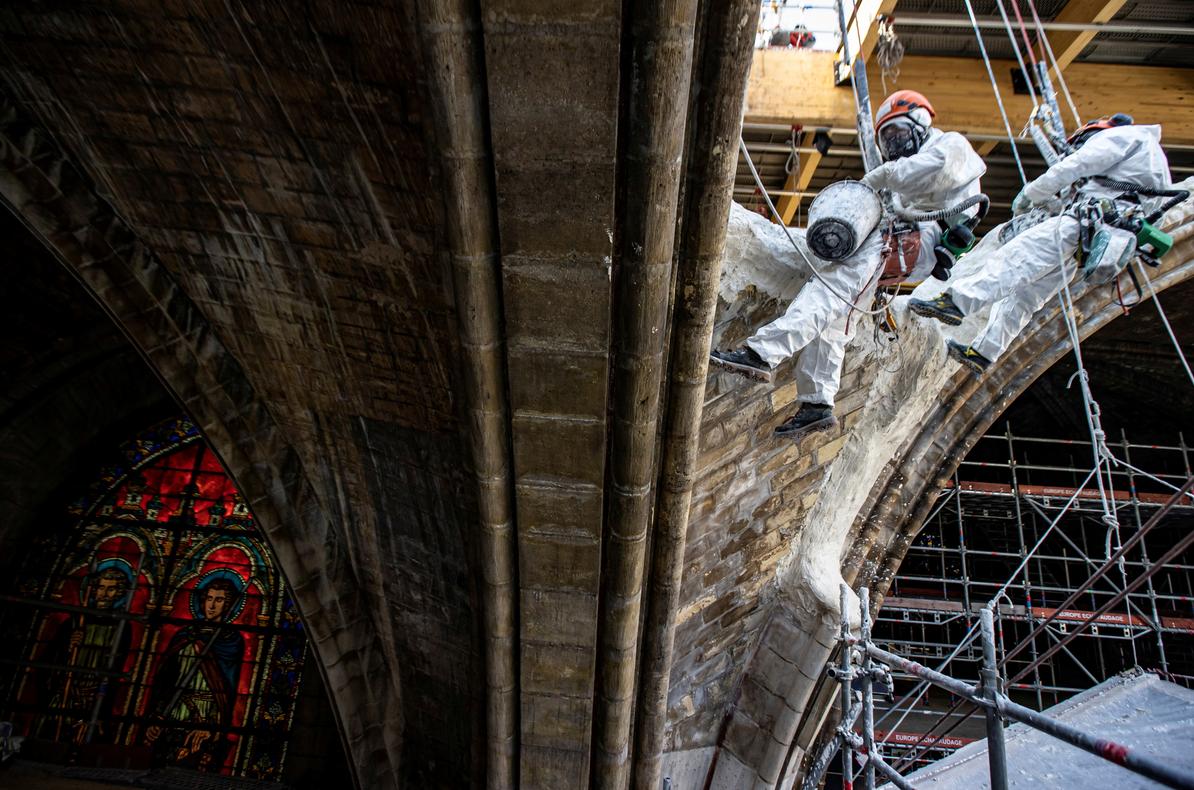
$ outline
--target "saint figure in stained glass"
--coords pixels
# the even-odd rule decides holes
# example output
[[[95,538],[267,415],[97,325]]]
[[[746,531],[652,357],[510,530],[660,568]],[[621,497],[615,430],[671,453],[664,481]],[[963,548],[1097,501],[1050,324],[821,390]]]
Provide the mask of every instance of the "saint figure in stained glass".
[[[221,571],[210,577],[191,592],[193,622],[174,633],[162,655],[151,690],[150,709],[163,720],[147,729],[146,738],[163,761],[206,769],[223,764],[227,743],[219,731],[230,724],[235,704],[241,667],[245,657],[245,640],[240,631],[230,625],[242,596],[244,584],[232,571]]]
[[[129,766],[172,765],[227,775],[277,779],[283,770],[307,649],[304,630],[247,502],[190,421],[181,418],[156,425],[122,446],[111,464],[102,469],[86,496],[74,499],[58,529],[43,530],[38,549],[15,562],[16,573],[0,580],[0,592],[22,604],[0,620],[0,660],[21,666],[6,679],[0,675],[0,719],[12,718],[22,734],[55,745],[48,753],[72,762],[109,761],[116,746]]]
[[[74,743],[82,743],[86,735],[89,718],[98,701],[99,707],[98,731],[103,735],[103,721],[110,717],[115,695],[108,693],[106,674],[112,666],[120,665],[129,651],[130,634],[112,614],[126,610],[132,585],[133,571],[123,559],[112,558],[101,561],[83,580],[81,602],[89,611],[72,614],[59,624],[47,648],[46,655],[49,664],[62,669],[42,673],[38,696],[50,700],[50,707],[59,711],[59,716],[41,721],[40,734],[61,738],[67,730]]]

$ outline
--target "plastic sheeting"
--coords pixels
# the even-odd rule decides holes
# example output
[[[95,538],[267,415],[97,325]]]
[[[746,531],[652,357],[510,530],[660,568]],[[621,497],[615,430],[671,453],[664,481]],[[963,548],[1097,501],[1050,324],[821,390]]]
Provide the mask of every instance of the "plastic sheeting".
[[[1142,672],[1131,672],[1112,678],[1044,712],[1092,734],[1105,737],[1194,773],[1194,691]],[[1006,730],[1009,784],[1010,788],[1085,788],[1092,790],[1160,788],[1158,783],[1021,724],[1014,724]],[[985,739],[968,745],[947,758],[905,777],[919,790],[950,788],[973,790],[990,787]]]

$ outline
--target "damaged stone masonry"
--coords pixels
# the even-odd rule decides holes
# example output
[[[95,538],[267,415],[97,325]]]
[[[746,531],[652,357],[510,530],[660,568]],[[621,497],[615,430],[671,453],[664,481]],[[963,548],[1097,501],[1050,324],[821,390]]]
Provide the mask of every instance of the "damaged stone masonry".
[[[177,0],[60,4],[19,0],[0,7],[0,184],[8,293],[0,367],[0,718],[25,742],[12,768],[23,786],[52,788],[81,771],[118,770],[155,782],[276,780],[289,787],[425,788],[786,789],[798,785],[834,714],[836,688],[824,674],[837,646],[839,584],[870,588],[877,608],[952,473],[1004,410],[1071,349],[1057,303],[1051,300],[983,377],[970,376],[946,356],[941,324],[912,317],[904,295],[893,302],[897,342],[862,314],[846,353],[832,430],[789,441],[772,434],[799,406],[792,359],[765,385],[708,368],[709,350],[734,348],[782,312],[810,278],[780,227],[758,213],[739,142],[754,156],[803,250],[806,198],[860,171],[851,88],[833,83],[832,29],[794,40],[822,45],[768,48],[758,0],[557,3],[544,0],[311,0]],[[205,633],[202,581],[218,570],[238,594],[256,587],[230,570],[169,559],[98,555],[139,498],[108,502],[104,518],[64,521],[84,481],[107,480],[113,499],[133,477],[106,471],[109,457],[159,425],[192,426],[177,442],[209,460],[175,472],[235,485],[223,522],[212,490],[198,492],[210,520],[192,525],[224,538],[251,513],[281,610],[254,609],[219,627],[247,634],[238,653],[203,678],[232,701],[199,724],[209,751],[146,745],[151,725],[164,744],[186,737],[150,679],[175,634]],[[908,50],[899,84],[937,81],[940,127],[961,129],[988,160],[993,205],[1006,214],[1014,164],[977,58]],[[129,656],[109,646],[113,697],[63,713],[82,663],[68,641],[94,623],[87,587],[118,565],[139,582],[130,597]],[[1177,169],[1194,167],[1189,63],[1164,58],[1150,66],[1124,63],[1112,95],[1127,112],[1159,112]],[[1101,60],[1084,59],[1098,31],[1063,29],[1054,41],[1083,115],[1102,110]],[[1176,244],[1149,275],[1158,294],[1194,278],[1194,203],[1186,201],[1160,223]],[[265,700],[267,654],[254,635],[302,633],[292,716]],[[1122,314],[1106,286],[1074,285],[1074,316],[1084,339]],[[1052,22],[1087,25],[1109,22],[1125,4],[1069,1]],[[147,535],[189,518],[180,487],[142,518]],[[94,529],[96,557],[67,561],[67,528]],[[1031,111],[1003,59],[993,67],[1017,119]],[[890,1],[854,23],[868,58]],[[69,565],[58,576],[20,577],[39,552]],[[265,742],[286,760],[267,771],[248,759]],[[980,310],[947,336],[969,340],[987,317]]]

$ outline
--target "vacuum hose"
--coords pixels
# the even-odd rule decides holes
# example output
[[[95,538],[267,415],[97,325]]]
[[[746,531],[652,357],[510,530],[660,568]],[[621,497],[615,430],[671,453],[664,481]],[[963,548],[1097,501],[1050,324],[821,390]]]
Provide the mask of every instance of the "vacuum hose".
[[[977,218],[981,220],[986,214],[991,204],[987,195],[980,193],[968,198],[957,205],[936,211],[926,212],[919,212],[904,208],[895,201],[894,206],[894,212],[898,218],[910,222],[930,222],[948,219],[961,213],[970,207],[981,204]]]
[[[1158,209],[1149,215],[1146,219],[1151,224],[1157,222],[1168,211],[1187,199],[1190,195],[1189,190],[1173,189],[1166,190],[1140,186],[1129,182],[1116,180],[1104,177],[1097,177],[1093,179],[1101,185],[1111,189],[1117,189],[1126,192],[1132,192],[1151,197],[1166,197],[1170,198]]]

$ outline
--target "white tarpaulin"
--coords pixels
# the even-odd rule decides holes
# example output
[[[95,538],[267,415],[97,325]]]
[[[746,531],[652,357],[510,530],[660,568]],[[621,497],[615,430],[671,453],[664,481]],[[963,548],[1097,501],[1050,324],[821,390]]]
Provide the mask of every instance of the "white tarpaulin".
[[[1104,737],[1194,773],[1194,691],[1140,671],[1117,676],[1044,712],[1049,715],[1096,736]],[[1006,729],[1009,788],[1084,788],[1088,790],[1119,790],[1163,787],[1158,783],[1019,723]],[[990,787],[986,740],[967,745],[950,756],[906,777],[919,790],[937,789],[976,790]]]

